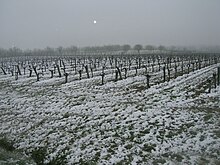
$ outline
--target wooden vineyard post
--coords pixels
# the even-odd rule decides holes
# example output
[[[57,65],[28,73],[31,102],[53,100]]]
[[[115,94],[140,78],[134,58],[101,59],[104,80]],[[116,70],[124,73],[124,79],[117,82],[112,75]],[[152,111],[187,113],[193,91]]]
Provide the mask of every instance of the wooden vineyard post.
[[[145,64],[144,69],[145,67],[145,72],[147,75],[147,66]]]
[[[37,81],[39,81],[39,73],[37,71],[37,67],[35,66],[33,66],[33,69],[37,77]]]
[[[148,74],[146,75],[147,81],[147,88],[150,88],[150,75]]]
[[[166,79],[166,69],[164,65],[163,70],[163,80],[165,83]]]
[[[169,63],[171,69],[172,66],[172,60],[171,57]]]
[[[59,65],[56,66],[58,71],[59,77],[61,77],[61,74]]]
[[[41,70],[41,74],[44,75],[44,68],[42,66]]]
[[[21,75],[21,73],[19,65],[15,66],[17,67],[18,74]]]
[[[135,67],[135,76],[137,76],[137,69],[139,68]]]
[[[33,76],[32,75],[32,69],[30,67],[29,72],[29,77]]]
[[[68,81],[68,76],[69,74],[65,72],[64,74],[65,78],[65,83],[69,82]]]
[[[65,75],[66,71],[66,70],[65,66],[62,68],[61,68],[63,71]]]
[[[123,68],[125,71],[125,80],[127,77],[127,68]]]
[[[132,63],[130,61],[129,63],[129,70],[131,70],[131,67]]]
[[[136,66],[138,69],[138,61],[136,57]]]
[[[169,82],[171,77],[170,76],[170,69],[168,67],[168,80]]]
[[[54,75],[56,72],[56,66],[54,64]]]
[[[218,67],[218,78],[217,83],[219,87],[220,84],[220,67]]]
[[[62,60],[60,58],[59,62],[59,66],[62,67]]]
[[[208,88],[209,86],[208,93],[212,92],[211,91],[211,87],[212,83],[211,84],[211,79],[208,79]]]
[[[23,73],[25,76],[26,72],[26,67],[23,67]]]
[[[83,79],[82,78],[82,70],[77,71],[79,72],[79,80]]]
[[[102,68],[102,72],[103,74],[105,70],[105,66],[103,66]]]
[[[74,60],[74,69],[76,74],[77,72],[76,68],[77,66],[77,62],[75,58]]]
[[[122,80],[122,76],[121,71],[119,67],[116,67],[117,71],[118,71],[119,79]]]
[[[102,84],[100,85],[104,85],[104,79],[105,73],[103,71],[101,74],[102,80]]]
[[[98,62],[98,69],[100,66],[100,61],[98,59],[97,64]]]
[[[62,61],[63,68],[62,68],[64,71],[65,74],[66,70],[65,72],[66,69],[65,64],[63,60]]]
[[[10,71],[12,76],[14,76],[14,72],[12,68]]]
[[[118,81],[118,70],[115,70],[115,81]]]
[[[215,56],[214,60],[214,64],[217,64],[218,62],[217,58]]]
[[[182,76],[184,73],[184,69],[183,62],[182,60],[181,68]]]
[[[10,74],[10,68],[7,68],[6,71],[7,71],[6,75],[9,74]]]
[[[54,70],[49,70],[51,73],[51,78],[53,78],[53,76]]]
[[[204,62],[204,67],[207,67],[207,59],[204,60],[205,64]]]
[[[216,89],[216,73],[213,73],[213,76],[214,86]]]
[[[109,62],[112,70],[113,66],[113,57],[109,57]]]
[[[199,58],[199,69],[201,69],[201,60]]]
[[[218,63],[218,59],[216,57],[214,59],[216,65]]]
[[[139,58],[139,69],[141,69],[141,60],[143,59]]]
[[[177,76],[177,65],[175,63],[175,79]]]
[[[152,72],[154,72],[154,64],[150,65],[152,66]]]
[[[18,72],[16,70],[15,75],[15,80],[18,80]]]
[[[86,65],[85,68],[87,74],[87,78],[90,78],[89,73],[88,65]]]
[[[188,69],[188,75],[190,71],[190,64],[187,65]]]
[[[93,79],[93,68],[92,67],[90,68],[91,72],[91,76]]]
[[[117,67],[117,58],[115,58],[115,67]]]
[[[97,69],[96,63],[95,62],[94,67],[93,65],[95,72]]]
[[[194,67],[195,63],[193,61],[192,66],[193,66],[192,70],[194,73]]]
[[[38,82],[40,78],[40,75],[39,77],[40,73],[36,73],[37,79]]]
[[[196,70],[198,70],[198,61],[195,62],[196,66]]]

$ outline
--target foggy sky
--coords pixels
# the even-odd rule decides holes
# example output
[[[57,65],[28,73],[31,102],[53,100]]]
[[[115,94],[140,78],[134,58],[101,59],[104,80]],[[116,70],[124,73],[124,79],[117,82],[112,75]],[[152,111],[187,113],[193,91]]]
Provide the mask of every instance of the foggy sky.
[[[220,0],[0,0],[0,47],[5,48],[9,48],[15,46],[23,49],[44,48],[48,46],[53,47],[61,46],[66,47],[72,45],[79,46],[117,44],[134,44],[139,43],[145,45],[149,44],[156,45],[179,45],[183,46],[198,45],[220,45]],[[96,20],[96,25],[92,22]]]

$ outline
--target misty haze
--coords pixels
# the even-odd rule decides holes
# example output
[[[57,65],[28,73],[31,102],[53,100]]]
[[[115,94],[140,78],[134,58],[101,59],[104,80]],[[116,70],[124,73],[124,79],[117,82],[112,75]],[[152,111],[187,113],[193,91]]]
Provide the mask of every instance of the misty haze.
[[[0,44],[2,48],[10,48],[13,46],[23,49],[27,49],[63,46],[64,47],[75,45],[80,47],[85,46],[91,46],[115,44],[144,44],[174,46],[213,46],[220,45],[220,23],[219,19],[220,11],[220,1],[216,0],[209,1],[205,0],[165,0],[141,0],[137,1],[131,0],[104,0],[61,0],[63,1],[55,0],[39,0],[35,1],[31,0],[1,0],[0,5],[0,19],[1,23],[0,34]],[[96,25],[92,22],[96,20]]]
[[[0,164],[7,165],[23,164],[28,165],[47,165],[98,164],[102,165],[121,164],[147,164],[151,165],[168,164],[220,164],[220,119],[220,20],[220,0],[214,0],[86,0],[0,0],[0,149]]]

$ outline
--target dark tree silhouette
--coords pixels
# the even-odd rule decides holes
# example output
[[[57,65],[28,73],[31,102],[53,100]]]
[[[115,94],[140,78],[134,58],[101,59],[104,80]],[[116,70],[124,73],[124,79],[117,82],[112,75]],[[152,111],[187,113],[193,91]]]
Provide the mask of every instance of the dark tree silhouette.
[[[144,49],[143,48],[143,46],[139,44],[137,44],[133,47],[135,48],[133,49],[138,51],[138,54],[140,54],[140,50]]]
[[[152,45],[146,45],[145,48],[147,50],[154,50],[156,48]]]
[[[126,44],[122,46],[122,48],[125,53],[128,52],[129,49],[130,51],[131,47],[131,46],[127,44]]]

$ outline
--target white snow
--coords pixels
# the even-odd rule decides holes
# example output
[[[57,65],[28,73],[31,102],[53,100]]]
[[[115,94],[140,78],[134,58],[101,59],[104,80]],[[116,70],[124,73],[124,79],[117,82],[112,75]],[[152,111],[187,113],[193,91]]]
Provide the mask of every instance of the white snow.
[[[212,162],[219,160],[220,139],[219,135],[220,99],[220,86],[208,93],[202,92],[197,95],[196,92],[198,85],[207,80],[217,65],[212,65],[160,84],[154,85],[147,89],[145,81],[146,77],[141,75],[121,80],[117,82],[107,82],[102,86],[99,85],[100,81],[97,77],[75,81],[63,85],[63,78],[45,78],[38,82],[32,78],[24,77],[16,81],[12,78],[2,75],[0,77],[1,88],[0,93],[0,135],[7,135],[8,138],[14,141],[17,148],[26,150],[28,153],[41,146],[47,148],[48,156],[48,161],[62,154],[66,155],[68,164],[79,163],[81,160],[86,161],[97,161],[98,164],[112,164],[126,161],[132,164],[139,164],[147,161],[150,164],[160,159],[165,161],[164,164],[175,164],[178,162],[185,164],[190,163],[197,164],[204,154],[206,159]],[[142,84],[143,90],[136,89]],[[159,77],[155,73],[155,79]]]

